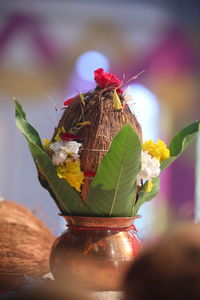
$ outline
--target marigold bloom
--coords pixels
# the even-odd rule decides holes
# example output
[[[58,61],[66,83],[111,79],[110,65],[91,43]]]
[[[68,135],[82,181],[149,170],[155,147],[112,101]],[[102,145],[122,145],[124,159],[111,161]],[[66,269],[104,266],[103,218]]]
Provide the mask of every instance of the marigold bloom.
[[[156,158],[161,162],[166,159],[169,158],[170,154],[169,148],[168,150],[166,146],[166,145],[162,140],[158,139],[157,143],[155,143],[151,140],[146,141],[142,146],[143,151],[147,151],[151,156]]]
[[[57,175],[61,178],[65,179],[67,182],[79,192],[81,191],[80,189],[82,182],[83,184],[84,175],[80,168],[80,161],[78,160],[74,161],[67,162],[64,164],[58,167],[57,168]]]

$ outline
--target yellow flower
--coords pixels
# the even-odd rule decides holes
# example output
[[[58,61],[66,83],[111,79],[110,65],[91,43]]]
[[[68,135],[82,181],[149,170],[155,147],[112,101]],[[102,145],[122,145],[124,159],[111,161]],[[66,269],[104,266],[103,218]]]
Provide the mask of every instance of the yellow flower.
[[[147,151],[151,156],[157,158],[160,162],[169,158],[170,154],[169,148],[168,150],[166,146],[166,144],[161,140],[159,138],[157,143],[155,143],[151,140],[146,141],[142,146],[143,151]]]
[[[44,150],[48,150],[49,147],[51,143],[51,141],[47,139],[43,139],[43,146]]]
[[[152,181],[148,181],[147,184],[145,191],[148,193],[149,191],[150,193],[153,187],[153,185]]]
[[[80,187],[83,182],[84,177],[83,173],[80,168],[80,161],[78,160],[74,161],[70,161],[58,167],[57,168],[57,174],[59,177],[64,179],[73,187],[79,192],[81,191],[80,188]]]

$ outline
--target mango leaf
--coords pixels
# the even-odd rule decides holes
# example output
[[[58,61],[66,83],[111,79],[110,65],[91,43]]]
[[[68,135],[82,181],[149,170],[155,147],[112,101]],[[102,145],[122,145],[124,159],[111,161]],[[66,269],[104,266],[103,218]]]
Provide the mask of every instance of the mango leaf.
[[[170,152],[170,158],[166,160],[161,163],[161,170],[163,170],[176,160],[176,158],[180,156],[183,152],[198,134],[200,129],[200,120],[189,125],[176,134],[174,138],[172,140],[169,146]],[[159,191],[160,181],[159,177],[152,179],[153,186],[152,190],[149,194],[145,191],[147,183],[143,186],[139,194],[139,196],[136,202],[135,207],[133,212],[133,216],[137,215],[137,213],[141,205],[145,202],[150,200],[156,196]]]
[[[141,164],[141,146],[139,138],[133,128],[129,125],[125,125],[121,131],[116,136],[113,140],[110,149],[101,162],[99,168],[90,188],[87,201],[88,208],[91,214],[95,216],[105,216],[103,217],[112,216],[123,216],[127,217],[132,215],[136,192],[137,188],[136,183],[136,176],[140,170]]]
[[[58,206],[63,214],[76,215],[76,214],[81,215],[87,215],[88,211],[82,200],[78,194],[65,180],[61,179],[57,176],[56,168],[55,168],[47,154],[43,150],[41,141],[39,135],[35,129],[29,124],[25,118],[25,115],[20,104],[15,100],[15,106],[16,124],[20,131],[23,133],[27,140],[33,157],[36,164],[42,174],[46,179],[51,190],[50,191],[56,198],[56,202]]]
[[[21,104],[18,102],[16,98],[13,99],[15,103],[15,108],[21,116],[22,118],[26,120],[26,115],[22,108]]]
[[[143,203],[149,201],[156,196],[159,191],[160,187],[160,178],[159,176],[157,177],[152,179],[153,186],[151,192],[146,192],[147,181],[143,186],[141,190],[140,190],[138,198],[135,204],[132,216],[136,216],[138,212],[139,209]]]
[[[26,138],[27,140],[37,145],[41,148],[42,148],[42,143],[38,133],[37,132],[26,120],[26,116],[24,112],[20,103],[16,100],[15,101],[15,110],[16,120],[16,124],[18,128],[23,134]]]
[[[170,152],[170,158],[169,158],[161,163],[161,170],[163,170],[171,164],[176,158],[180,156],[183,152],[198,134],[200,129],[200,120],[189,125],[176,134],[172,140],[169,146]]]
[[[31,125],[26,122],[26,116],[24,112],[20,103],[15,99],[15,103],[16,115],[18,114],[21,118],[21,122],[20,123],[19,121],[17,125],[20,130],[25,136],[29,145],[29,140],[30,139],[42,149],[42,143],[38,133],[37,132]],[[60,210],[61,210],[61,208],[49,184],[48,183],[48,182],[44,176],[43,177],[40,171],[39,173],[39,168],[37,163],[33,155],[32,156],[34,161],[37,169],[38,171],[38,179],[40,183],[44,188],[48,190],[50,194],[55,201]],[[26,137],[26,133],[24,132],[28,132],[29,134],[29,138],[28,140]],[[17,124],[17,120],[16,118],[16,122]],[[26,129],[26,130],[23,129],[27,128]]]

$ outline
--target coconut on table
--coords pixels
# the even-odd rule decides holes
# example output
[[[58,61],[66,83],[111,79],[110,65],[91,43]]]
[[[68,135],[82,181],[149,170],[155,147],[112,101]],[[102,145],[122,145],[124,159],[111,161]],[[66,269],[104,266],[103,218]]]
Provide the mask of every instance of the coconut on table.
[[[56,237],[48,230],[44,224],[25,207],[17,203],[3,199],[0,203],[0,290],[14,290],[23,283],[25,274],[35,277],[39,277],[49,272],[49,256],[51,247]]]

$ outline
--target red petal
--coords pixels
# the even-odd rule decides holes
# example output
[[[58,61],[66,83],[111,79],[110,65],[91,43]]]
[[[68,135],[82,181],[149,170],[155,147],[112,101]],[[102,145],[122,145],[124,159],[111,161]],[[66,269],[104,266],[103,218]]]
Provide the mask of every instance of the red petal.
[[[122,94],[124,91],[121,87],[117,89],[117,93],[120,94]]]
[[[84,176],[87,177],[93,177],[97,174],[95,173],[97,172],[88,171],[84,172]]]
[[[61,136],[61,140],[77,140],[82,139],[82,136],[76,135],[71,134],[66,132],[67,133],[63,133]]]
[[[72,101],[75,97],[71,98],[67,100],[64,102],[64,106],[68,106]]]

